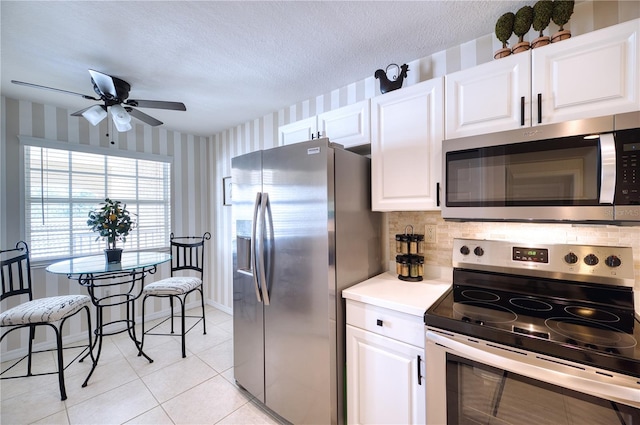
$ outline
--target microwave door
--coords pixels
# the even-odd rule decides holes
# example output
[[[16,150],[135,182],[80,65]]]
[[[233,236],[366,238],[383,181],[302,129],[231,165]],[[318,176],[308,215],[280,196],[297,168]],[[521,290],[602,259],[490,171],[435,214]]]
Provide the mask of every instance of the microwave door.
[[[445,203],[442,214],[445,219],[535,221],[611,221],[613,217],[613,199],[615,171],[615,149],[612,144],[614,138],[609,134],[604,134],[602,143],[597,139],[586,139],[581,136],[560,139],[544,140],[498,146],[490,146],[455,151],[456,141],[449,141],[445,155]]]

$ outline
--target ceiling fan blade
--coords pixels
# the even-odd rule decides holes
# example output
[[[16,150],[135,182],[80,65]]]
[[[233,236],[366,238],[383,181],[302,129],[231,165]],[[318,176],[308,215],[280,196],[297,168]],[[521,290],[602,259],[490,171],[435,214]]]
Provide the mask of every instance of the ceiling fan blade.
[[[82,116],[83,113],[90,109],[95,107],[96,106],[101,106],[99,105],[94,105],[77,111],[70,114],[72,116]]]
[[[134,109],[130,107],[125,107],[126,111],[132,116],[152,126],[158,126],[163,124],[163,122],[156,119],[138,110]]]
[[[79,96],[91,100],[101,100],[90,96],[75,92],[54,88],[35,84],[31,83],[14,80],[11,80],[12,83],[29,87],[43,89],[58,92]]]
[[[75,112],[70,115],[73,116],[82,116],[94,126],[101,122],[105,118],[107,117],[107,110],[106,106],[102,105],[94,105]]]
[[[116,90],[116,86],[113,77],[103,73],[93,70],[89,69],[89,72],[93,81],[95,85],[96,92],[102,96],[114,100],[118,98],[118,94]]]
[[[182,111],[186,111],[186,107],[183,103],[179,102],[162,101],[146,100],[129,99],[125,104],[136,107],[162,109]]]

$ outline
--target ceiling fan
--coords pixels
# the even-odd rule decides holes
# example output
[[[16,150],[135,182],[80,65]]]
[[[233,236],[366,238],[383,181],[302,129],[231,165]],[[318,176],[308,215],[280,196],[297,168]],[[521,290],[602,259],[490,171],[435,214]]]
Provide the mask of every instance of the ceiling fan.
[[[124,80],[90,69],[89,71],[94,90],[99,98],[74,92],[15,80],[10,81],[15,84],[70,94],[78,96],[91,100],[105,102],[101,105],[94,105],[70,114],[74,116],[82,116],[95,126],[111,113],[115,126],[120,133],[132,129],[130,122],[132,116],[152,126],[157,126],[163,124],[162,122],[134,108],[134,107],[163,109],[181,111],[186,111],[185,105],[180,102],[159,101],[151,100],[128,99],[131,86]]]

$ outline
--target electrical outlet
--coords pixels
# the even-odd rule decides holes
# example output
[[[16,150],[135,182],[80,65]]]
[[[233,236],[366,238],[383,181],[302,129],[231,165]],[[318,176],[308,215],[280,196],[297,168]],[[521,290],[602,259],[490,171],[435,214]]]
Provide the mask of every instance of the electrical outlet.
[[[425,243],[430,244],[434,244],[437,242],[436,231],[436,225],[432,225],[428,224],[426,225],[425,226]]]

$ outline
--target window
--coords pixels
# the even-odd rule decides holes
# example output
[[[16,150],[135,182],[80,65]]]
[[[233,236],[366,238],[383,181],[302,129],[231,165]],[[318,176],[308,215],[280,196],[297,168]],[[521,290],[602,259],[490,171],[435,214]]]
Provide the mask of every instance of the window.
[[[170,180],[171,162],[100,154],[81,151],[24,145],[26,235],[33,261],[98,254],[102,253],[106,245],[87,225],[88,212],[94,209],[107,198],[124,202],[136,221],[136,228],[131,232],[124,245],[120,242],[119,247],[136,250],[168,247],[171,224]]]

